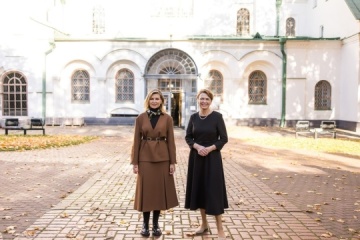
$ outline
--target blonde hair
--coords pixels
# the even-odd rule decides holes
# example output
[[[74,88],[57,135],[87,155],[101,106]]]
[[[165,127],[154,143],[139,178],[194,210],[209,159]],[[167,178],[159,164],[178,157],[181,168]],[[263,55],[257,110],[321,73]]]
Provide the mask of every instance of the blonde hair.
[[[160,98],[162,101],[162,103],[161,103],[159,108],[162,113],[166,113],[164,105],[165,100],[163,95],[161,91],[157,89],[154,89],[150,91],[147,95],[144,101],[144,107],[145,111],[149,110],[150,106],[150,98],[155,94],[159,94]]]
[[[204,93],[205,94],[211,99],[211,101],[213,100],[214,96],[214,95],[210,90],[206,89],[202,89],[200,90],[199,90],[197,95],[196,98],[199,99],[200,94]]]

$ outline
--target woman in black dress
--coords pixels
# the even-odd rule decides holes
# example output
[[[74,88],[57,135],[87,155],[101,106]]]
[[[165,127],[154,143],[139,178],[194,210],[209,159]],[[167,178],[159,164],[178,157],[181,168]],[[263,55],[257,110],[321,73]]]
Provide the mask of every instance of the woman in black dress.
[[[191,116],[186,132],[185,139],[191,150],[189,156],[187,181],[185,207],[186,209],[195,210],[200,209],[202,222],[198,229],[195,230],[194,234],[198,235],[210,230],[209,229],[206,215],[215,215],[218,234],[218,239],[226,239],[222,224],[222,215],[228,206],[224,174],[220,149],[228,142],[227,132],[221,113],[211,110],[210,106],[213,99],[213,93],[207,89],[203,89],[198,92],[197,98],[200,109],[200,111]]]

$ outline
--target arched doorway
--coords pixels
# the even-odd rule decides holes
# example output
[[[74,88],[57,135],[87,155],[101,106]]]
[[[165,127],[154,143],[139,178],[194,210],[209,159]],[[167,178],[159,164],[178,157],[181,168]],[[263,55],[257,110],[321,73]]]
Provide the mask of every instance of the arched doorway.
[[[166,99],[166,104],[167,112],[174,118],[174,126],[185,127],[191,114],[196,111],[196,98],[198,71],[194,61],[187,53],[177,49],[165,49],[153,55],[148,62],[145,70],[146,92],[156,88],[162,91]]]

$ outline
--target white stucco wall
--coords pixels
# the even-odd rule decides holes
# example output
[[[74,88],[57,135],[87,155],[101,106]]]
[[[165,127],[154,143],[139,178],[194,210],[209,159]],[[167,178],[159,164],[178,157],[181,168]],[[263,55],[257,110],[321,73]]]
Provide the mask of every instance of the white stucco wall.
[[[170,1],[150,1],[135,0],[125,4],[116,5],[113,0],[96,1],[66,1],[67,5],[45,1],[15,0],[3,5],[4,12],[0,16],[0,25],[3,34],[0,40],[0,77],[13,69],[25,75],[28,82],[28,117],[40,117],[43,112],[43,78],[46,65],[46,115],[60,117],[69,116],[107,117],[120,109],[131,109],[142,111],[146,84],[143,76],[147,62],[156,53],[167,48],[175,48],[185,52],[194,60],[200,74],[198,80],[198,89],[204,85],[203,77],[212,69],[220,71],[224,78],[224,98],[219,107],[226,117],[233,119],[250,118],[280,118],[281,112],[282,57],[279,41],[225,39],[236,35],[237,11],[241,8],[247,8],[250,12],[250,35],[258,32],[263,36],[276,36],[276,0],[215,1],[195,0],[175,1],[176,5],[171,5]],[[334,119],[360,123],[360,106],[359,39],[357,35],[359,31],[359,22],[354,17],[344,1],[319,0],[315,9],[311,0],[283,0],[280,11],[279,34],[285,36],[285,22],[288,17],[294,17],[296,21],[296,36],[319,37],[319,26],[324,25],[324,38],[340,38],[340,40],[287,40],[285,47],[287,58],[287,88],[286,119]],[[126,68],[134,72],[136,93],[134,103],[115,103],[114,79],[116,72],[122,68]],[[91,75],[90,103],[80,104],[71,102],[70,75],[78,68],[87,70]],[[261,70],[267,75],[267,105],[248,105],[248,77],[253,70]],[[327,80],[332,86],[332,109],[328,111],[314,111],[314,87],[319,80]],[[92,7],[101,3],[106,9],[106,33],[102,35],[92,34]],[[187,37],[192,35],[223,36],[225,40],[188,40]],[[10,21],[13,11],[19,12],[17,21]],[[54,34],[58,37],[53,50],[52,45]],[[20,3],[24,8],[18,9]],[[175,12],[182,8],[183,12]],[[137,36],[138,40],[130,39]]]
[[[336,41],[302,41],[288,41],[286,46],[287,52],[288,67],[287,70],[287,77],[290,81],[289,90],[292,91],[287,93],[293,101],[300,101],[298,106],[297,104],[291,102],[287,102],[289,117],[291,116],[291,119],[297,119],[301,118],[306,119],[335,119],[340,117],[339,104],[340,89],[339,80],[339,76],[341,61],[341,47],[340,42]],[[323,111],[314,111],[314,96],[315,84],[324,79],[330,83],[332,92],[331,91],[332,99],[331,110]],[[299,113],[297,114],[289,112],[293,104]],[[305,96],[297,99],[292,96],[295,94],[305,94]],[[298,86],[299,88],[299,92],[295,91]]]
[[[359,64],[360,59],[359,54],[359,36],[354,36],[350,38],[343,41],[341,56],[341,63],[339,84],[340,88],[340,115],[342,119],[348,121],[352,121],[356,119],[356,121],[360,122],[360,94],[359,89],[360,85],[359,78],[360,75]]]
[[[281,36],[285,36],[286,34],[286,21],[289,17],[294,18],[295,22],[295,32],[296,36],[308,36],[308,29],[307,25],[308,23],[308,19],[306,18],[304,13],[307,12],[307,0],[305,1],[282,1],[283,3],[280,8],[279,23],[279,30],[280,28],[279,35]]]
[[[348,37],[359,32],[359,21],[357,21],[350,10],[345,1],[339,0],[327,0],[329,1],[322,0],[318,0],[316,8],[313,5],[313,1],[308,1],[308,6],[306,12],[307,20],[306,31],[307,35],[314,37],[320,37],[320,25],[324,26],[324,37],[330,38],[337,37],[343,38]]]
[[[56,66],[48,69],[48,75],[53,77],[50,78],[49,90],[53,93],[51,96],[54,100],[50,100],[55,106],[48,105],[48,112],[56,117],[62,117],[66,116],[77,117],[110,117],[110,114],[120,108],[138,110],[143,108],[143,101],[145,85],[142,76],[146,63],[145,58],[134,50],[130,50],[128,46],[122,46],[118,44],[119,49],[113,48],[109,49],[106,43],[97,43],[99,44],[79,42],[77,43],[58,43],[49,60],[49,65]],[[135,102],[115,103],[115,77],[117,72],[124,68],[129,69],[134,75],[136,92],[136,96],[140,96],[142,98],[135,98]],[[71,100],[71,75],[78,69],[82,69],[88,71],[90,78],[90,103],[73,103]],[[51,109],[61,109],[61,111],[51,111]],[[56,99],[62,99],[62,101],[56,101]]]

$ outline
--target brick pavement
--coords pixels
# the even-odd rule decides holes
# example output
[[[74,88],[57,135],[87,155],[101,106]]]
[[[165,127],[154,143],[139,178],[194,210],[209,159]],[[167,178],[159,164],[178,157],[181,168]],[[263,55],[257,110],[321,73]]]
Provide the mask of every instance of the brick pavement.
[[[0,178],[3,187],[0,191],[0,216],[17,216],[20,220],[12,222],[16,217],[9,219],[1,217],[0,228],[17,225],[15,234],[2,233],[2,239],[140,239],[141,215],[132,209],[136,177],[133,173],[129,161],[132,127],[97,127],[69,128],[51,127],[47,129],[47,134],[59,134],[64,133],[98,135],[105,137],[91,143],[66,148],[25,152],[0,153],[0,164],[7,167],[5,177]],[[231,239],[359,239],[359,233],[350,234],[347,228],[354,226],[354,231],[360,231],[358,206],[359,174],[360,167],[347,159],[332,163],[334,156],[323,155],[315,162],[299,163],[304,159],[312,155],[288,150],[277,150],[245,144],[241,139],[248,134],[254,136],[264,134],[248,128],[229,128],[231,140],[224,148],[223,152],[229,202],[230,207],[223,216],[224,226]],[[199,213],[183,209],[185,191],[188,149],[183,139],[184,130],[176,129],[178,162],[176,174],[176,182],[180,206],[162,214],[160,222],[165,234],[160,239],[216,239],[216,229],[214,219],[209,217],[211,232],[202,236],[191,237],[187,235],[200,219]],[[28,213],[30,209],[38,213],[32,218],[27,214],[26,218],[20,213]],[[322,191],[331,185],[332,194],[325,195]],[[283,157],[283,162],[274,156],[274,151]],[[325,161],[331,163],[328,168],[320,165]],[[323,216],[316,213],[325,212],[330,215]],[[274,171],[274,165],[283,167]],[[311,204],[313,213],[308,209]],[[314,210],[314,205],[321,209]],[[329,206],[323,203],[329,201]],[[332,216],[333,220],[327,221]],[[343,219],[344,223],[338,220]]]

